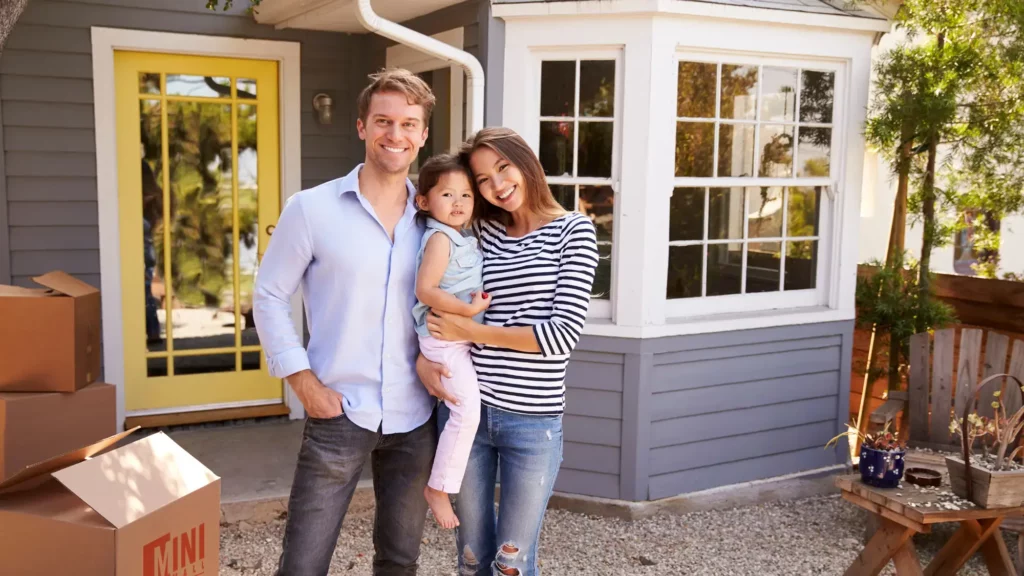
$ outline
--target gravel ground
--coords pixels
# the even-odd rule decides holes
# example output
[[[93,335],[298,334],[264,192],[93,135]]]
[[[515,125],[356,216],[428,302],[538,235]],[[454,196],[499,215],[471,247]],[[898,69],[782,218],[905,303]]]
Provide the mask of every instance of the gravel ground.
[[[677,574],[738,576],[743,575],[841,575],[861,550],[867,515],[860,509],[845,502],[838,495],[728,510],[709,511],[630,522],[550,510],[546,517],[540,548],[542,573],[553,576],[576,574],[619,576]],[[263,524],[242,523],[222,526],[221,576],[271,575],[278,558],[284,523],[282,519]],[[330,575],[371,576],[372,540],[372,504],[352,505],[340,538]],[[428,518],[419,573],[424,576],[456,575],[453,532],[442,530]],[[955,532],[956,524],[941,524],[913,540],[924,565]],[[959,575],[988,574],[977,554]],[[1016,553],[1016,536],[1004,532],[1012,558]],[[882,574],[895,574],[891,564]]]

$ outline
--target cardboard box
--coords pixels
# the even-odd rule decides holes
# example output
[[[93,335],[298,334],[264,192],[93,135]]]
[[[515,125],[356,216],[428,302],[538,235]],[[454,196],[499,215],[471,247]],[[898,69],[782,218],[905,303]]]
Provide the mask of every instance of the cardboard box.
[[[32,279],[44,289],[33,289],[0,285],[0,358],[0,392],[73,392],[99,379],[101,360],[100,294],[97,289],[63,272],[55,271]]]
[[[0,392],[0,482],[28,466],[71,451],[85,444],[91,444],[116,433],[116,386],[103,383],[94,383],[74,393],[14,393]]]
[[[129,431],[29,468],[0,484],[0,569],[3,573],[21,576],[67,575],[88,576],[216,576],[219,565],[220,479],[163,433],[154,434],[112,450],[103,452],[133,431]]]

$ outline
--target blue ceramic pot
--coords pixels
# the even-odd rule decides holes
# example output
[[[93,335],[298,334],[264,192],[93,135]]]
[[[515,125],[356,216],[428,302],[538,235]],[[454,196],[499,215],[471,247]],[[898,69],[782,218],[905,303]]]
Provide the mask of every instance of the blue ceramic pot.
[[[896,488],[903,476],[905,451],[883,451],[874,449],[862,444],[860,452],[859,468],[863,482],[872,486],[883,488]]]

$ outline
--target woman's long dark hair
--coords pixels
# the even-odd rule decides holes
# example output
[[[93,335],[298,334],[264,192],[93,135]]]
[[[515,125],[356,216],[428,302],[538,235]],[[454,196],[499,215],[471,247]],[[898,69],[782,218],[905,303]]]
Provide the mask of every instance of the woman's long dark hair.
[[[500,127],[489,127],[482,129],[473,135],[461,146],[459,154],[465,166],[470,166],[469,160],[472,153],[483,147],[487,147],[515,166],[523,175],[525,189],[525,206],[533,213],[552,219],[557,218],[568,212],[556,201],[548,185],[541,165],[537,157],[522,137],[511,129]],[[507,226],[512,223],[511,213],[486,201],[481,201],[474,215],[484,220],[499,222]],[[478,190],[475,178],[471,178],[474,188]]]

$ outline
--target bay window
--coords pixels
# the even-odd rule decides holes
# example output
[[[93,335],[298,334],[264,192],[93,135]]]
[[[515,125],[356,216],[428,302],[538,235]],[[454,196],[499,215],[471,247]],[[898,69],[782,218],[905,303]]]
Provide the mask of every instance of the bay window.
[[[706,55],[681,55],[678,62],[674,186],[669,202],[669,250],[666,294],[669,316],[749,311],[819,305],[825,302],[833,197],[835,191],[833,146],[836,69],[808,63],[750,58],[711,58]]]

